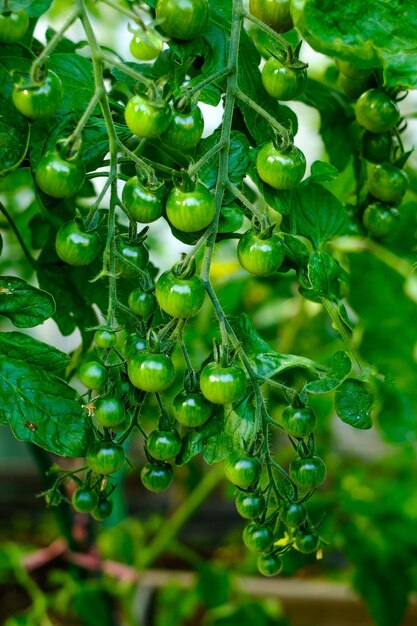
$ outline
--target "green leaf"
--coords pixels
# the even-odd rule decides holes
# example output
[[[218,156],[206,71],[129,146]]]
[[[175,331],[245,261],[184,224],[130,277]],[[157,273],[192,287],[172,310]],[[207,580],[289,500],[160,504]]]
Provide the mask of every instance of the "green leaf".
[[[344,381],[337,390],[335,396],[335,406],[336,412],[340,419],[347,424],[355,428],[364,430],[372,427],[372,421],[370,413],[373,403],[373,397],[370,392],[368,385],[362,381],[351,378]]]
[[[247,138],[242,133],[232,130],[231,135],[229,154],[229,181],[238,186],[242,181],[249,166],[249,144]],[[218,159],[218,154],[216,154],[199,169],[199,179],[210,189],[215,187],[218,175],[217,167]],[[216,131],[207,138],[200,141],[198,145],[198,150],[196,156],[196,161],[205,154],[219,142],[221,134],[220,131]]]
[[[47,319],[53,316],[55,309],[55,303],[53,297],[48,293],[30,285],[20,278],[4,276],[0,278],[0,314],[8,317],[15,326],[21,328],[33,327],[42,323]]]
[[[349,61],[360,68],[383,68],[384,84],[390,87],[417,88],[417,78],[415,70],[417,63],[417,14],[414,0],[392,0],[388,2],[379,0],[368,0],[365,4],[360,0],[353,0],[343,3],[336,3],[331,0],[292,0],[292,15],[296,26],[310,45],[316,50],[329,56]]]
[[[94,80],[92,64],[91,60],[74,53],[57,53],[50,56],[48,62],[48,67],[57,73],[62,81],[64,92],[64,97],[59,110],[60,115],[66,112],[83,112],[87,104],[94,94]],[[99,111],[99,106],[96,110]]]
[[[310,256],[308,266],[308,279],[316,295],[326,298],[337,300],[340,296],[340,282],[346,279],[347,275],[337,262],[329,254],[321,252],[313,252]]]
[[[76,392],[62,380],[43,369],[1,356],[0,361],[0,402],[3,413],[17,439],[35,444],[57,455],[75,457],[84,455],[91,430],[91,421],[76,400]]]
[[[238,450],[246,449],[256,436],[257,432],[257,422],[253,395],[252,393],[231,407],[229,411],[225,416],[225,433],[231,440],[233,449]]]
[[[346,352],[339,351],[333,356],[332,365],[329,371],[318,380],[310,381],[304,386],[304,390],[313,394],[321,394],[330,392],[337,388],[351,371],[351,361]]]
[[[339,175],[338,169],[329,163],[321,161],[314,161],[311,166],[311,175],[307,180],[310,182],[314,182],[319,183],[328,182],[336,179]]]
[[[10,10],[17,10],[26,9],[29,16],[32,18],[38,17],[45,13],[50,7],[52,3],[52,0],[10,0],[9,5]],[[4,5],[4,0],[0,4],[0,9],[2,9]]]
[[[182,448],[179,454],[176,458],[176,465],[181,466],[187,463],[194,457],[204,451],[204,458],[207,463],[211,464],[225,459],[230,453],[231,449],[231,443],[229,438],[224,429],[224,419],[223,412],[220,408],[205,424],[198,428],[188,430],[183,438]]]
[[[17,110],[10,101],[0,97],[0,109],[1,113],[0,122],[0,176],[3,175],[20,164],[26,155],[29,141],[29,125],[27,120]]]
[[[51,372],[59,373],[63,372],[69,363],[69,358],[67,354],[49,345],[22,333],[16,332],[9,332],[7,333],[0,333],[0,355],[11,358],[16,361],[22,361],[28,365],[39,367]]]

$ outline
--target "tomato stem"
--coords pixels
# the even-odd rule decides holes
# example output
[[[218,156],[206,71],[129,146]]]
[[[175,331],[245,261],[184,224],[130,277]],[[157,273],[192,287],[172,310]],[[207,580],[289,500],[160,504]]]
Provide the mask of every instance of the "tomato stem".
[[[125,7],[110,0],[101,0],[102,3],[105,4],[116,11],[128,17],[134,21],[144,30],[146,30],[146,27],[139,15],[136,14],[132,11]]]

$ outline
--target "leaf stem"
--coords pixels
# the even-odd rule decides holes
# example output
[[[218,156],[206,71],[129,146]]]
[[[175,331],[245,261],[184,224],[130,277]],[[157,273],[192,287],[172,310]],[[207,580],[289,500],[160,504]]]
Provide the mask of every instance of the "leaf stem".
[[[30,74],[33,81],[38,83],[38,75],[39,71],[52,51],[61,40],[68,29],[80,16],[80,8],[76,7],[66,20],[60,29],[56,32],[42,51],[40,55],[36,58],[32,64]]]
[[[38,264],[31,254],[24,241],[12,217],[4,205],[0,201],[0,211],[5,217],[10,226],[20,245],[24,254],[31,266],[35,269],[37,268]]]
[[[248,96],[239,89],[236,89],[236,97],[264,118],[284,139],[289,140],[289,133],[287,129],[281,124],[262,107],[256,103],[253,99]]]

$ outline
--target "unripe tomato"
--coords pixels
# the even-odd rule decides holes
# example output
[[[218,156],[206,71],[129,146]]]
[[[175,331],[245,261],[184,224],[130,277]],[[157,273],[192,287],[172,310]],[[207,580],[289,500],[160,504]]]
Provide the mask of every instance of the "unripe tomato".
[[[290,12],[290,0],[249,0],[249,9],[252,15],[253,15],[279,33],[284,33],[293,28],[293,24]]]
[[[125,410],[123,404],[119,398],[111,396],[112,397],[104,397],[97,400],[95,404],[94,413],[95,420],[103,427],[111,428],[120,426],[125,421]]]
[[[143,244],[128,243],[123,238],[119,238],[116,244],[118,255],[116,258],[116,271],[124,278],[134,278],[138,276],[138,272],[134,269],[144,270],[148,263],[149,259],[149,253]]]
[[[316,455],[311,455],[313,456],[304,458],[300,456],[295,457],[290,464],[289,473],[291,480],[300,488],[308,490],[317,488],[324,482],[327,472],[326,467],[322,459]]]
[[[408,176],[403,170],[392,164],[387,162],[376,165],[372,169],[367,182],[369,192],[378,200],[384,203],[391,204],[396,204],[401,201],[408,187]]]
[[[11,11],[0,13],[0,43],[14,43],[19,41],[23,38],[29,27],[29,17],[26,10],[19,11]]]
[[[107,380],[108,375],[105,367],[97,361],[93,360],[83,363],[80,367],[78,373],[79,378],[81,382],[87,389],[94,390],[100,389],[104,385]]]
[[[315,428],[316,424],[316,417],[313,411],[307,407],[301,407],[301,408],[289,406],[283,411],[283,426],[287,433],[292,436],[302,438],[309,436]]]
[[[318,534],[314,531],[300,531],[297,533],[294,545],[294,548],[300,552],[306,554],[310,554],[316,552],[319,546],[320,538]]]
[[[284,101],[292,100],[298,97],[304,89],[306,83],[307,75],[306,70],[302,68],[297,68],[286,66],[272,56],[266,63],[262,69],[262,81],[266,91],[273,98]]]
[[[166,461],[176,456],[180,452],[182,445],[182,440],[179,434],[175,429],[167,430],[162,430],[158,429],[151,432],[146,441],[146,446],[149,454],[155,459],[161,461]]]
[[[156,137],[164,132],[169,126],[171,119],[171,110],[169,106],[166,102],[151,102],[139,95],[135,95],[128,101],[125,111],[125,121],[130,131],[139,137],[144,138],[151,138]]]
[[[156,34],[149,31],[136,31],[133,35],[129,48],[131,53],[136,59],[146,61],[156,59],[162,51],[163,47],[163,40]]]
[[[267,526],[261,526],[254,522],[250,522],[245,528],[243,534],[243,542],[248,549],[253,552],[265,552],[271,548],[273,543],[273,534]]]
[[[98,503],[99,498],[96,492],[89,489],[84,488],[80,487],[75,490],[72,496],[71,501],[73,507],[77,512],[84,513],[89,513],[94,510]]]
[[[174,367],[172,361],[168,355],[152,353],[146,350],[142,350],[132,357],[128,365],[128,375],[130,380],[134,386],[147,392],[160,392],[168,388],[171,384],[174,378]]]
[[[380,203],[373,203],[366,208],[363,217],[363,223],[369,234],[377,239],[383,239],[395,234],[398,230],[400,219],[400,215],[397,209]]]
[[[189,152],[197,145],[201,138],[204,128],[204,120],[203,115],[199,107],[195,106],[188,112],[180,112],[174,109],[172,112],[172,117],[171,122],[168,128],[160,138],[171,147],[182,152]]]
[[[272,187],[279,190],[289,189],[297,185],[302,179],[305,173],[306,165],[304,154],[295,146],[285,150],[281,150],[275,147],[272,142],[268,142],[259,150],[256,161],[256,167],[258,174],[263,181]]]
[[[150,491],[158,493],[168,489],[172,484],[174,476],[172,466],[167,463],[160,463],[156,464],[148,463],[141,469],[141,480],[144,487]]]
[[[365,131],[362,140],[362,154],[365,159],[373,163],[377,164],[390,161],[392,145],[392,138],[390,132],[375,134],[369,131]]]
[[[123,353],[126,359],[128,360],[132,358],[139,352],[146,349],[146,340],[137,333],[132,333],[126,336],[123,348]]]
[[[86,462],[89,468],[90,469],[97,474],[108,475],[120,470],[124,463],[125,459],[125,454],[123,448],[118,444],[109,440],[108,442],[95,442],[88,450],[86,456]]]
[[[55,198],[64,198],[72,196],[82,187],[85,177],[85,169],[82,161],[69,161],[63,158],[56,149],[47,152],[40,160],[37,166],[35,176],[36,181],[43,192]]]
[[[187,232],[195,232],[204,229],[212,222],[216,212],[216,208],[214,196],[211,193],[204,185],[198,184],[193,191],[184,191],[178,188],[174,188],[169,194],[166,205],[166,210],[167,216],[171,224],[180,231]]]
[[[262,466],[261,461],[256,457],[233,453],[226,459],[225,466],[225,474],[228,480],[241,489],[248,489],[257,483],[261,474]]]
[[[264,496],[262,494],[240,493],[236,499],[236,507],[238,512],[243,518],[251,520],[258,518],[264,512],[266,504]]]
[[[55,244],[57,253],[61,260],[70,265],[79,266],[88,265],[97,257],[100,252],[101,246],[99,235],[95,232],[88,232],[84,231],[76,220],[71,220],[60,227],[57,233]]]
[[[353,64],[351,62],[336,58],[335,61],[336,66],[340,73],[346,77],[352,80],[358,80],[363,79],[369,77],[373,70],[366,69],[362,69],[357,67]]]
[[[151,223],[161,217],[164,207],[164,191],[163,187],[156,189],[152,189],[148,188],[139,181],[137,176],[132,176],[126,183],[123,189],[122,196],[122,201],[128,212],[129,217],[140,223]]]
[[[94,338],[95,344],[100,348],[109,349],[115,346],[117,342],[117,336],[114,331],[103,327],[95,331]]]
[[[356,119],[359,124],[368,130],[374,133],[381,133],[386,132],[394,128],[398,122],[400,117],[400,113],[397,104],[383,91],[379,89],[370,89],[362,94],[359,98],[356,104]]]
[[[307,516],[307,511],[304,505],[296,503],[288,502],[284,506],[281,512],[281,521],[287,526],[291,528],[294,527],[298,527],[305,523]]]
[[[173,398],[173,411],[175,419],[181,424],[188,427],[197,427],[203,425],[210,417],[213,411],[213,405],[205,399],[201,393],[195,392],[190,392],[183,390]]]
[[[339,74],[337,84],[343,91],[351,100],[356,100],[360,96],[366,91],[370,88],[370,82],[368,78],[354,79],[348,78],[343,74]]]
[[[184,319],[196,315],[203,305],[205,297],[205,290],[202,281],[196,276],[182,279],[178,277],[171,271],[167,271],[162,274],[156,282],[155,291],[157,301],[161,309],[169,315],[175,318]]]
[[[270,275],[277,271],[284,260],[285,254],[284,248],[279,238],[274,235],[266,238],[260,238],[251,228],[242,237],[239,241],[237,248],[238,259],[243,268],[253,275],[261,277]]]
[[[156,7],[156,19],[160,21],[162,30],[171,37],[183,40],[189,40],[194,38],[203,33],[208,25],[209,15],[209,7],[208,0],[158,0]]]
[[[156,303],[156,299],[153,293],[149,292],[144,292],[141,288],[137,288],[130,293],[128,299],[128,303],[129,307],[134,314],[141,318],[148,319],[153,313],[155,309]]]
[[[20,88],[19,84],[16,84],[13,89],[12,98],[14,104],[21,114],[33,120],[47,118],[53,116],[60,107],[64,95],[62,82],[57,74],[51,70],[48,70],[43,81],[32,88]]]
[[[278,555],[271,554],[267,554],[259,556],[257,561],[257,565],[259,572],[265,576],[271,577],[279,574],[282,568],[282,562]]]
[[[93,518],[98,521],[102,521],[110,517],[112,513],[113,509],[113,505],[112,501],[106,498],[99,499],[99,500],[97,505],[91,513]]]
[[[237,402],[243,396],[246,386],[246,378],[243,370],[239,366],[233,365],[227,367],[223,367],[213,361],[206,365],[201,372],[200,379],[200,385],[202,393],[206,399],[215,404],[225,404]]]

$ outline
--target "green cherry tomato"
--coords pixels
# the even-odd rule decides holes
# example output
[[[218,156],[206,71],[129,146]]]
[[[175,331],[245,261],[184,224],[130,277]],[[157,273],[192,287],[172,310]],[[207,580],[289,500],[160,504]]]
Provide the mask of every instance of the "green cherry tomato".
[[[52,116],[56,113],[60,106],[64,95],[63,86],[59,77],[52,70],[48,70],[44,80],[35,86],[26,88],[22,85],[16,84],[13,89],[12,98],[15,107],[25,116],[33,120],[47,118]],[[25,78],[26,82],[30,79]]]
[[[87,265],[96,259],[101,249],[101,245],[99,235],[95,232],[88,232],[84,231],[76,220],[71,220],[60,227],[57,233],[55,244],[57,253],[61,260],[70,265],[79,266]]]
[[[216,213],[216,207],[214,197],[208,189],[200,183],[191,191],[184,191],[178,188],[174,188],[169,194],[166,205],[166,211],[168,219],[173,226],[179,230],[187,233],[201,230],[207,227],[212,221]]]
[[[132,55],[139,60],[147,61],[156,59],[162,51],[163,47],[163,41],[158,35],[149,31],[138,31],[133,34],[129,48]]]
[[[128,102],[125,111],[125,121],[130,131],[141,138],[153,138],[163,133],[168,127],[171,120],[171,110],[168,104],[164,102],[151,102],[138,95],[134,95]]]
[[[97,474],[108,475],[120,470],[124,463],[125,459],[125,454],[123,448],[115,442],[110,441],[108,442],[97,442],[88,449],[86,456],[87,467]]]
[[[93,360],[83,363],[80,367],[78,373],[79,378],[81,382],[87,389],[94,390],[100,389],[106,383],[108,375],[105,367],[97,361]]]
[[[279,574],[282,568],[282,562],[278,555],[271,554],[264,555],[260,555],[257,561],[257,565],[259,572],[265,576],[271,577]]]
[[[168,388],[171,384],[174,378],[174,367],[172,361],[168,355],[152,353],[146,350],[142,350],[132,357],[128,364],[128,375],[130,380],[134,386],[147,392],[160,392]]]
[[[301,407],[301,408],[289,406],[283,411],[283,427],[290,436],[302,438],[309,436],[315,428],[316,424],[316,417],[313,411],[307,407]]]
[[[160,138],[170,147],[183,152],[189,152],[197,145],[201,138],[204,128],[204,120],[200,107],[196,106],[188,112],[179,112],[173,108],[171,122],[168,128]]]
[[[272,142],[268,142],[259,150],[256,161],[256,167],[258,174],[263,181],[275,189],[280,190],[291,189],[301,181],[305,173],[306,167],[306,163],[304,155],[295,145],[287,150],[281,150],[275,147]]]
[[[112,513],[113,509],[113,502],[107,498],[103,498],[98,501],[97,506],[92,510],[91,514],[94,519],[98,521],[102,521],[109,518]]]
[[[72,496],[71,502],[73,507],[77,512],[84,513],[89,513],[94,510],[98,503],[99,498],[96,492],[85,488],[77,488],[74,492]]]
[[[300,552],[306,554],[310,554],[314,553],[318,549],[320,541],[320,537],[316,532],[312,531],[299,531],[296,536],[294,546],[295,549]]]
[[[29,27],[29,18],[28,13],[24,10],[19,11],[13,11],[0,13],[0,43],[14,43],[19,41],[23,38]]]
[[[164,192],[163,187],[156,189],[148,188],[139,181],[137,176],[132,176],[126,183],[123,189],[122,196],[122,201],[128,212],[129,217],[140,223],[152,223],[162,216],[164,208]]]
[[[37,183],[44,193],[55,198],[66,198],[76,194],[84,183],[85,175],[85,169],[82,161],[69,161],[63,158],[57,150],[50,150],[40,160],[36,169],[35,178]]]
[[[377,239],[384,239],[394,234],[398,231],[400,220],[400,215],[397,209],[380,203],[373,203],[366,208],[363,217],[363,223],[369,234]]]
[[[205,297],[205,290],[202,281],[196,276],[182,279],[178,277],[171,271],[167,271],[162,274],[156,282],[155,291],[157,301],[161,309],[169,315],[175,318],[184,319],[196,315],[203,305]]]
[[[390,132],[376,134],[366,130],[362,139],[362,154],[365,159],[373,163],[377,164],[390,161],[392,146],[392,138]]]
[[[210,417],[213,411],[213,405],[205,399],[201,393],[195,392],[190,392],[183,390],[173,398],[173,414],[177,422],[188,427],[197,427],[203,425]]]
[[[373,167],[369,176],[367,183],[368,189],[372,196],[383,203],[392,204],[397,204],[401,201],[408,187],[408,176],[402,169],[390,163],[381,163]]]
[[[295,457],[290,464],[289,473],[291,480],[300,488],[308,490],[317,488],[324,482],[327,473],[325,464],[321,458],[315,454],[310,457],[305,458],[298,456]]]
[[[147,490],[158,493],[168,489],[172,484],[174,476],[172,466],[167,463],[160,463],[156,464],[148,463],[141,469],[141,479],[142,483]]]
[[[154,294],[150,292],[144,292],[141,288],[137,288],[129,294],[128,303],[129,307],[134,314],[144,319],[148,319],[153,313],[155,309],[156,305],[156,299]]]
[[[394,128],[398,122],[400,117],[400,113],[397,104],[383,91],[379,89],[370,89],[362,94],[359,98],[356,104],[356,118],[359,125],[374,133],[381,133],[386,132]]]
[[[146,349],[146,340],[137,333],[132,333],[126,336],[123,348],[123,353],[126,359],[128,360],[132,358],[139,352]]]
[[[358,80],[368,78],[372,72],[372,70],[359,68],[350,62],[336,58],[335,61],[336,66],[340,73],[346,77],[352,80]]]
[[[209,15],[209,7],[208,0],[158,0],[156,7],[156,19],[160,21],[160,25],[162,29],[168,36],[182,40],[189,40],[194,38],[203,33],[208,25]]]
[[[274,235],[266,238],[261,238],[251,229],[246,232],[239,241],[237,248],[238,259],[243,268],[250,273],[260,277],[269,276],[278,270],[284,259],[285,255],[284,247],[279,238]]]
[[[182,445],[182,440],[179,434],[175,429],[167,430],[162,430],[158,429],[151,432],[147,438],[146,445],[148,452],[154,459],[161,461],[166,461],[176,456],[180,452]]]
[[[343,90],[347,97],[352,100],[356,100],[360,96],[367,90],[369,89],[369,78],[355,79],[351,79],[347,77],[343,74],[339,74],[337,83],[339,87]]]
[[[240,493],[236,499],[236,509],[242,518],[252,520],[258,518],[264,512],[266,504],[264,496],[260,494]]]
[[[117,336],[114,331],[103,327],[96,330],[94,336],[94,340],[97,347],[104,349],[109,349],[115,346],[117,342]]]
[[[281,521],[287,526],[291,528],[295,528],[300,526],[306,522],[307,516],[307,511],[304,505],[296,503],[288,502],[284,506],[281,512]]]
[[[307,74],[305,69],[285,66],[272,56],[266,63],[262,70],[262,81],[266,91],[273,98],[284,101],[292,100],[298,97],[304,89],[306,82]]]
[[[249,0],[249,9],[252,15],[253,15],[279,33],[284,33],[293,28],[293,24],[290,12],[290,0]]]
[[[126,243],[123,238],[119,238],[116,244],[118,255],[116,258],[116,271],[124,278],[133,278],[137,277],[139,272],[136,270],[144,270],[148,263],[149,259],[149,253],[143,244]]]
[[[248,489],[258,482],[261,473],[262,467],[261,461],[256,457],[248,456],[244,454],[237,455],[239,454],[234,453],[227,458],[225,464],[225,475],[228,480],[241,489]]]
[[[269,528],[265,526],[261,526],[254,522],[250,522],[245,528],[243,532],[243,542],[248,549],[253,552],[264,552],[270,549],[273,543],[273,534]]]
[[[201,372],[200,379],[200,385],[202,393],[207,400],[215,404],[223,404],[234,403],[241,399],[245,391],[246,385],[246,378],[243,370],[238,366],[232,365],[227,367],[223,367],[213,361],[206,365]]]
[[[97,400],[95,404],[94,413],[95,420],[103,427],[111,428],[120,426],[125,420],[125,410],[123,404],[118,397],[104,397]]]

